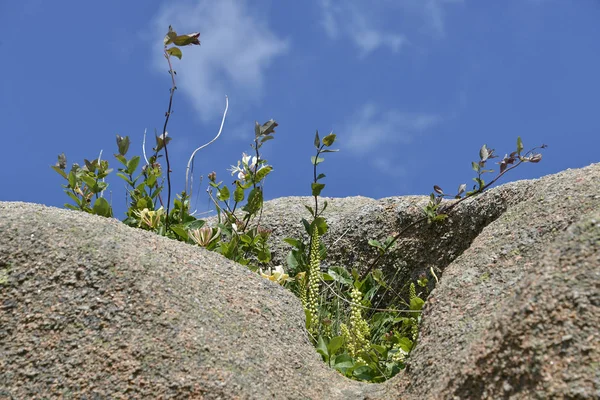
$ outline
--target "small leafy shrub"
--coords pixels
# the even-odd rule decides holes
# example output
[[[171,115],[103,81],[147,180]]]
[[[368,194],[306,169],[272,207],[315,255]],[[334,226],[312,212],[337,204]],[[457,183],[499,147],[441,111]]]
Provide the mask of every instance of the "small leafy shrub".
[[[526,162],[538,163],[542,156],[534,152],[537,148],[524,153],[521,138],[517,140],[516,150],[501,159],[497,176],[486,184],[482,176],[494,172],[486,166],[489,160],[497,157],[485,144],[479,151],[479,161],[471,164],[477,175],[472,190],[466,191],[467,184],[460,184],[456,195],[449,195],[436,185],[427,205],[423,209],[423,217],[382,242],[372,239],[368,243],[377,252],[374,260],[361,271],[336,265],[322,271],[322,262],[328,255],[322,240],[329,230],[324,214],[328,202],[319,203],[326,175],[318,172],[318,165],[324,161],[324,154],[338,152],[331,147],[338,137],[332,132],[321,139],[317,130],[314,140],[316,154],[310,158],[313,169],[311,192],[315,202],[305,206],[311,218],[301,219],[307,236],[284,239],[291,247],[286,266],[270,266],[269,231],[261,227],[265,179],[274,169],[259,153],[263,145],[274,138],[277,122],[270,120],[263,124],[255,123],[251,155],[245,153],[229,171],[237,178],[230,187],[218,180],[215,171],[208,175],[209,187],[208,194],[215,206],[218,220],[214,227],[190,213],[193,176],[193,163],[196,153],[212,143],[220,136],[228,109],[227,101],[219,133],[211,141],[195,149],[188,162],[185,189],[176,195],[171,209],[171,174],[168,145],[172,139],[167,131],[174,94],[177,88],[171,57],[182,58],[182,47],[200,44],[199,33],[179,35],[170,27],[164,39],[164,55],[167,61],[172,84],[162,134],[155,134],[155,145],[149,158],[146,154],[144,133],[143,162],[141,156],[128,157],[130,138],[116,135],[117,153],[113,155],[119,164],[116,175],[125,182],[128,206],[123,223],[214,251],[255,271],[263,277],[286,287],[299,297],[305,310],[307,331],[324,362],[348,378],[381,383],[406,367],[410,353],[418,341],[418,329],[429,280],[424,275],[415,282],[405,282],[408,294],[405,299],[396,293],[377,267],[404,233],[422,223],[441,223],[460,202],[482,193],[507,172]],[[97,159],[84,161],[83,167],[75,163],[67,173],[67,157],[62,153],[53,169],[66,180],[64,191],[74,204],[67,203],[64,207],[106,217],[113,217],[112,204],[103,197],[108,185],[106,178],[112,171],[107,160],[101,160],[101,152]],[[380,302],[389,291],[395,294],[387,304],[382,309]],[[431,277],[438,279],[432,267]],[[163,196],[166,182],[166,201]]]

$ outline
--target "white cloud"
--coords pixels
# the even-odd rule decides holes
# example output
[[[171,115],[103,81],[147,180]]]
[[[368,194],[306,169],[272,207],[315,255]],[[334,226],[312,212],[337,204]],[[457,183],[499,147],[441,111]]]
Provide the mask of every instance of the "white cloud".
[[[398,160],[400,145],[411,143],[413,138],[426,132],[442,122],[443,116],[431,113],[420,113],[404,112],[397,110],[389,110],[385,111],[380,109],[372,103],[366,103],[349,122],[338,131],[344,139],[342,146],[358,157],[366,159],[369,164],[381,172],[391,177],[398,178],[406,175],[406,169]]]
[[[244,0],[225,0],[215,1],[203,0],[167,2],[154,19],[151,38],[162,38],[170,25],[180,34],[197,31],[201,33],[201,47],[183,47],[183,60],[174,60],[174,68],[177,72],[177,80],[178,92],[183,93],[190,98],[203,121],[214,120],[222,115],[226,95],[230,95],[230,105],[234,102],[240,104],[259,101],[263,94],[266,72],[276,59],[288,50],[288,42],[280,38],[270,30],[264,20],[265,16],[252,13]],[[157,55],[155,63],[157,70],[164,72],[167,68],[162,52],[162,41],[153,50]]]
[[[406,168],[402,166],[397,162],[392,161],[389,157],[381,156],[377,156],[370,162],[375,168],[389,176],[391,176],[395,178],[399,178],[407,176],[407,172]]]
[[[430,34],[436,36],[444,36],[445,32],[444,19],[444,8],[447,4],[458,3],[463,3],[464,0],[394,0],[367,2],[362,0],[347,0],[343,2],[335,2],[331,0],[320,0],[321,14],[321,23],[328,37],[334,40],[343,37],[349,37],[359,50],[361,58],[381,47],[386,47],[393,52],[397,52],[405,45],[410,43],[407,32],[398,32],[396,26],[401,26],[404,31],[410,30],[409,27],[415,25],[415,20]],[[394,30],[381,28],[386,25],[393,26]],[[408,20],[412,23],[402,23]]]
[[[334,3],[330,0],[320,0],[322,16],[321,22],[324,29],[329,38],[336,39],[341,36],[348,36],[358,48],[362,58],[382,46],[387,47],[393,52],[398,52],[407,41],[404,35],[379,29],[376,26],[377,21],[374,15],[369,15],[368,10],[374,8],[368,3],[365,8],[360,2],[347,1]]]
[[[424,132],[440,123],[443,119],[440,115],[429,113],[412,113],[395,110],[381,111],[374,104],[370,103],[363,106],[340,132],[344,136],[347,148],[358,155],[364,155],[369,152],[385,150],[391,145],[410,143],[415,136]]]

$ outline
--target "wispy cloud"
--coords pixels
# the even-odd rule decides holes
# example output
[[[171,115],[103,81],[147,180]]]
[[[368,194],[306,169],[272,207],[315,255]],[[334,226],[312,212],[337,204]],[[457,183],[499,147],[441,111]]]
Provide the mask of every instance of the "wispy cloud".
[[[373,167],[390,176],[399,177],[405,174],[405,169],[397,162],[398,145],[408,144],[418,135],[423,134],[443,121],[443,116],[432,113],[420,113],[404,112],[396,110],[382,110],[372,103],[364,105],[346,125],[342,126],[339,132],[344,138],[343,147],[358,157],[367,157]]]
[[[442,121],[442,116],[431,113],[412,113],[395,110],[381,110],[371,102],[362,107],[342,130],[347,148],[357,154],[365,154],[377,150],[385,149],[388,145],[410,143],[415,136],[428,130]]]
[[[162,37],[170,24],[180,33],[200,31],[201,48],[183,48],[183,60],[175,60],[178,80],[178,90],[190,98],[203,122],[222,116],[225,95],[229,95],[232,100],[239,104],[260,100],[263,94],[266,72],[276,59],[287,51],[289,46],[287,40],[280,38],[268,28],[268,24],[264,22],[265,16],[251,12],[245,1],[227,0],[214,1],[204,0],[190,1],[169,1],[159,12],[153,22],[152,33],[153,37]],[[164,57],[156,57],[155,66],[161,72],[166,70]],[[155,48],[154,53],[161,54],[160,48]]]
[[[372,2],[367,2],[360,0],[348,0],[341,2],[330,0],[319,0],[321,8],[321,23],[329,39],[349,38],[359,50],[359,54],[362,58],[381,47],[386,47],[393,52],[399,52],[403,46],[410,44],[409,38],[414,32],[414,27],[418,26],[425,29],[431,35],[440,37],[445,35],[444,12],[445,5],[463,3],[464,0],[392,0]],[[394,29],[385,29],[384,26],[394,26]],[[403,31],[398,31],[396,26],[401,26]]]
[[[394,52],[398,52],[407,41],[406,37],[400,33],[388,32],[376,27],[376,16],[372,15],[368,16],[368,10],[372,8],[370,4],[362,6],[360,2],[349,1],[345,2],[335,2],[331,0],[320,0],[322,16],[322,25],[329,38],[336,39],[342,36],[348,36],[358,48],[362,58],[382,46],[387,47]]]

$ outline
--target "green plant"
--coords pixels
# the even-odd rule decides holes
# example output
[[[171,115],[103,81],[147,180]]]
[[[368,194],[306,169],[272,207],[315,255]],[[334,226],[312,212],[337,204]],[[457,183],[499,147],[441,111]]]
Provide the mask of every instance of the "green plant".
[[[431,224],[445,220],[456,206],[467,199],[482,193],[490,187],[506,173],[524,163],[538,163],[542,158],[541,153],[534,153],[539,149],[544,149],[548,146],[544,144],[533,148],[523,154],[523,144],[520,136],[518,137],[515,151],[505,155],[501,161],[497,163],[499,166],[499,171],[496,177],[486,184],[482,178],[482,174],[495,172],[491,169],[485,169],[487,161],[496,157],[493,149],[489,149],[485,144],[479,149],[479,162],[472,162],[472,168],[477,173],[477,177],[473,178],[476,183],[471,191],[465,193],[466,189],[466,184],[460,184],[456,195],[448,195],[444,193],[443,189],[434,184],[434,193],[430,193],[430,198],[428,203],[423,209],[423,218],[417,220],[407,225],[399,232],[394,235],[392,240],[388,241],[378,256],[371,262],[369,266],[362,274],[363,279],[382,260],[385,254],[403,234],[424,222]],[[442,204],[443,197],[450,197],[457,200],[448,204]]]
[[[233,182],[234,187],[233,192],[222,182],[216,182],[216,174],[209,175],[209,184],[216,192],[216,198],[209,192],[216,208],[219,222],[218,227],[230,241],[221,241],[214,249],[228,258],[245,265],[249,265],[254,272],[259,269],[260,265],[265,265],[271,261],[271,254],[267,243],[270,232],[260,227],[260,217],[255,225],[250,224],[262,212],[263,202],[263,188],[265,178],[273,171],[273,167],[267,164],[267,160],[261,158],[260,149],[264,143],[274,138],[275,128],[279,125],[273,120],[269,120],[263,124],[255,123],[255,139],[251,147],[256,155],[252,156],[243,153],[242,158],[237,164],[230,169],[232,175],[236,175],[238,179]],[[241,207],[241,213],[236,213],[241,203],[247,199],[246,204]],[[256,262],[251,265],[252,260]]]
[[[108,186],[104,179],[112,170],[108,168],[108,162],[99,158],[91,161],[85,159],[83,168],[76,163],[72,165],[71,169],[67,174],[66,169],[67,160],[64,153],[58,156],[58,162],[52,168],[64,178],[67,180],[67,184],[61,186],[65,189],[64,191],[75,203],[75,205],[66,203],[65,207],[70,209],[82,211],[107,217],[112,217],[112,209],[107,200],[101,195]],[[96,199],[95,200],[92,206],[92,199]]]
[[[215,138],[194,150],[187,164],[185,189],[176,196],[171,210],[171,191],[168,126],[176,84],[171,57],[182,58],[181,46],[199,45],[199,32],[179,36],[170,25],[164,41],[164,55],[167,60],[172,84],[162,134],[155,134],[156,144],[150,157],[145,153],[145,134],[142,148],[145,162],[140,168],[141,156],[126,157],[131,143],[129,137],[116,136],[118,152],[115,157],[120,164],[117,175],[126,183],[128,209],[123,220],[125,224],[218,252],[258,273],[263,277],[288,288],[300,298],[306,314],[306,328],[318,352],[327,364],[349,378],[379,383],[390,378],[406,367],[410,353],[418,341],[418,328],[429,280],[424,274],[415,282],[405,282],[403,289],[397,292],[376,267],[406,231],[424,222],[431,224],[444,221],[459,203],[483,192],[507,172],[526,162],[538,163],[542,154],[533,153],[538,147],[524,153],[522,141],[518,137],[516,150],[502,158],[498,175],[487,184],[482,177],[494,171],[486,168],[487,161],[496,157],[493,150],[484,145],[479,152],[479,161],[471,164],[477,175],[472,190],[467,192],[465,184],[460,185],[456,195],[448,195],[436,184],[421,218],[381,242],[372,238],[368,243],[378,254],[362,272],[335,265],[321,271],[328,252],[321,239],[329,229],[324,215],[328,203],[319,204],[319,198],[326,185],[321,181],[326,175],[317,171],[318,165],[324,161],[323,154],[337,151],[330,148],[336,142],[336,135],[332,132],[321,139],[317,130],[314,140],[316,154],[310,158],[314,173],[310,188],[315,203],[305,206],[311,216],[310,220],[301,219],[307,235],[305,239],[289,238],[283,240],[293,246],[287,258],[287,271],[281,266],[270,267],[269,231],[261,227],[265,178],[274,170],[260,154],[261,145],[273,138],[278,125],[273,119],[261,124],[255,123],[255,137],[251,147],[254,155],[245,154],[229,171],[236,176],[232,189],[217,180],[214,172],[208,175],[210,196],[216,208],[218,220],[214,227],[190,213],[190,198],[192,191],[193,163],[196,153],[216,140],[221,134],[228,108],[227,100],[220,129]],[[112,172],[107,160],[101,160],[102,151],[96,160],[84,160],[84,167],[74,163],[68,173],[66,156],[62,153],[52,168],[67,181],[63,191],[75,202],[64,207],[107,217],[113,217],[112,205],[102,196],[108,187],[105,178]],[[0,270],[0,285],[6,284],[11,269]],[[392,295],[387,308],[379,308],[379,303],[389,291]],[[167,200],[161,198],[166,178]],[[430,277],[439,280],[432,266]],[[166,170],[159,164],[164,154]],[[443,202],[443,198],[453,198],[453,202]],[[425,293],[417,293],[417,287],[422,288]],[[404,298],[399,293],[408,293]]]

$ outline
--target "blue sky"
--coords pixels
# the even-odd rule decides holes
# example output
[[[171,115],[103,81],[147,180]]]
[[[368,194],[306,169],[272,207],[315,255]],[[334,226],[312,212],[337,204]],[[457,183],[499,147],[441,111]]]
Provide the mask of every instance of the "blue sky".
[[[68,198],[61,191],[62,178],[49,168],[64,151],[69,163],[96,158],[101,149],[114,168],[115,134],[131,136],[130,155],[140,154],[143,132],[161,131],[168,100],[170,81],[161,43],[170,23],[180,33],[199,31],[202,45],[183,49],[183,60],[174,60],[178,83],[170,125],[173,192],[183,190],[186,161],[194,148],[210,140],[218,130],[227,94],[230,108],[221,138],[196,156],[196,179],[215,170],[219,180],[234,181],[227,170],[250,147],[255,119],[261,123],[273,118],[279,123],[275,140],[265,143],[263,155],[275,169],[266,182],[265,198],[310,194],[312,142],[316,128],[323,135],[333,130],[338,136],[339,153],[327,155],[321,171],[327,174],[324,196],[340,197],[360,195],[376,198],[413,194],[429,194],[436,183],[449,192],[465,181],[471,187],[473,173],[470,166],[483,143],[503,154],[514,149],[517,136],[521,136],[526,149],[546,142],[542,163],[521,166],[499,182],[537,177],[598,162],[600,123],[600,2],[595,0],[346,0],[284,1],[262,0],[98,2],[25,0],[17,2],[0,1],[1,49],[4,56],[0,68],[0,106],[3,123],[0,200],[19,200],[62,207]],[[119,178],[113,176],[110,188],[117,217],[125,210],[125,191]],[[209,207],[204,180],[195,205],[200,211]]]

